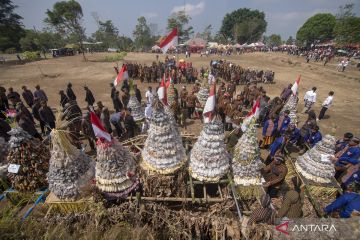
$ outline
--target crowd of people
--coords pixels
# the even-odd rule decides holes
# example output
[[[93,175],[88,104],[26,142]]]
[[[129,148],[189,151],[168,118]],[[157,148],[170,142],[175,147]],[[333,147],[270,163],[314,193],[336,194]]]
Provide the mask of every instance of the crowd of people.
[[[331,90],[323,103],[318,117],[312,107],[317,100],[316,86],[305,93],[303,114],[307,114],[307,120],[300,126],[291,122],[289,110],[281,111],[284,105],[293,93],[291,84],[284,88],[280,95],[271,99],[262,86],[258,86],[256,82],[246,84],[240,92],[236,91],[237,80],[235,72],[242,68],[222,61],[217,67],[217,72],[212,68],[208,71],[202,68],[198,77],[210,84],[216,79],[224,79],[218,85],[216,95],[216,111],[220,115],[226,130],[230,132],[225,140],[230,154],[242,133],[241,125],[256,100],[260,103],[259,110],[258,126],[262,128],[262,137],[259,142],[260,147],[269,151],[268,157],[263,162],[267,165],[261,171],[266,181],[265,185],[268,195],[262,196],[261,209],[250,218],[252,222],[270,221],[271,213],[261,214],[269,211],[269,198],[277,197],[280,192],[288,170],[285,163],[285,155],[294,147],[304,151],[313,147],[321,140],[322,136],[318,122],[324,119],[325,112],[332,105],[334,94]],[[83,140],[87,141],[91,149],[95,150],[95,136],[90,119],[90,111],[94,111],[101,121],[106,131],[114,136],[122,139],[131,138],[141,131],[141,127],[134,120],[131,109],[127,107],[130,96],[130,88],[128,80],[124,80],[119,90],[111,83],[109,93],[113,105],[112,111],[100,101],[96,101],[92,91],[84,85],[86,109],[81,109],[78,104],[78,100],[70,82],[66,89],[59,91],[60,119],[66,120],[67,124],[60,127],[71,132],[71,142],[80,149],[84,147]],[[55,128],[56,120],[54,112],[47,104],[48,97],[38,84],[33,92],[23,85],[21,95],[11,87],[7,90],[0,86],[0,136],[9,139],[7,132],[10,127],[6,121],[8,110],[16,110],[14,118],[18,125],[35,138],[41,139],[48,137],[51,129]],[[352,184],[358,181],[359,171],[359,159],[360,155],[359,138],[350,133],[346,133],[337,143],[335,156],[331,159],[336,170],[335,178],[339,181],[344,191],[352,191]],[[174,85],[173,103],[170,107],[173,111],[177,122],[185,128],[187,119],[198,118],[202,121],[202,115],[197,113],[196,109],[202,107],[197,96],[202,86],[197,81],[189,91],[185,84],[179,92]],[[148,75],[143,72],[156,73],[156,77],[148,82],[157,81],[157,77],[165,74],[171,78],[173,83],[182,81],[175,77],[178,72],[182,73],[182,68],[162,68],[173,60],[168,59],[165,63],[155,63],[149,67],[138,64],[127,64],[129,77],[144,81]],[[303,191],[299,178],[294,178],[292,188],[285,194],[283,206],[276,214],[280,217],[302,217]],[[144,111],[146,119],[145,124],[151,117],[151,106],[157,94],[157,90],[149,86],[143,100],[141,91],[134,84],[133,92],[139,102],[146,106]],[[344,194],[331,205],[323,211],[329,213],[349,203],[345,198]],[[351,208],[359,210],[359,200]],[[341,213],[340,216],[346,217],[348,213]],[[35,123],[40,125],[40,134]]]

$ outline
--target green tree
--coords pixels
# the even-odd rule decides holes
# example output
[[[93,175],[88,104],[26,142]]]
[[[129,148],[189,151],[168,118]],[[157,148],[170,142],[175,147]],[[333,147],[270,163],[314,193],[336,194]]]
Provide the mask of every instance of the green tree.
[[[84,60],[86,60],[84,51],[83,42],[86,38],[85,29],[82,25],[82,19],[83,15],[82,8],[80,4],[74,0],[70,0],[68,1],[64,1],[56,2],[53,7],[52,11],[48,9],[46,12],[47,16],[44,21],[56,30],[60,34],[64,36],[69,39],[72,39],[76,43],[80,45],[80,49],[83,54]]]
[[[138,18],[138,22],[136,26],[135,25],[135,29],[133,32],[134,40],[134,44],[137,49],[148,49],[152,46],[153,42],[153,38],[152,40],[150,29],[144,16],[142,16]]]
[[[20,39],[21,49],[24,51],[40,51],[45,52],[50,49],[54,48],[58,48],[64,46],[65,42],[61,36],[57,33],[46,31],[41,32],[41,31],[30,30],[26,30],[26,33],[24,37]]]
[[[295,41],[296,40],[292,38],[294,37],[290,36],[286,42],[287,45],[293,45]]]
[[[184,42],[190,39],[190,35],[191,37],[194,33],[194,30],[192,26],[186,26],[188,25],[191,18],[188,14],[187,16],[184,11],[180,11],[172,14],[168,19],[167,30],[170,31],[174,28],[178,27],[178,33],[179,43]]]
[[[19,40],[23,37],[25,33],[21,21],[23,17],[13,12],[17,6],[13,4],[11,0],[0,0],[0,51],[3,51],[9,48],[13,48],[20,49]]]
[[[241,8],[225,15],[223,19],[220,31],[225,37],[230,39],[241,43],[258,41],[262,36],[265,31],[266,31],[267,23],[265,19],[265,13],[257,10],[253,10],[246,8]]]
[[[343,6],[340,6],[339,11],[340,12],[336,15],[337,19],[336,24],[334,28],[334,33],[336,42],[342,44],[356,44],[360,43],[360,17],[356,17],[354,11],[353,13],[354,4],[347,4]]]
[[[107,48],[112,47],[116,47],[118,44],[118,38],[119,30],[114,25],[112,21],[108,20],[104,22],[100,21],[98,22],[99,28],[96,32],[92,34],[93,39],[98,42],[102,42],[104,47]]]
[[[296,38],[303,44],[308,46],[316,41],[318,41],[322,42],[333,38],[333,30],[336,23],[336,21],[335,16],[329,13],[319,13],[309,18],[297,32]]]
[[[211,34],[212,30],[212,26],[211,24],[207,26],[206,26],[203,31],[200,35],[200,37],[207,41],[211,41],[212,37]]]
[[[270,47],[280,46],[282,43],[281,36],[277,34],[274,34],[270,35],[270,36],[266,38],[266,41],[267,45],[272,46]]]

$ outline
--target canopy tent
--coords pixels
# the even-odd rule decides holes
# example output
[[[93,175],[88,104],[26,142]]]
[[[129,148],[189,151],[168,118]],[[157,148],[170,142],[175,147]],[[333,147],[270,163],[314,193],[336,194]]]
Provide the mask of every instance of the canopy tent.
[[[194,38],[192,39],[187,40],[189,41],[184,42],[184,45],[191,47],[194,47],[205,48],[207,44],[206,40],[199,38]]]
[[[160,47],[158,45],[154,45],[151,49],[151,50],[156,51],[156,50],[160,50]]]
[[[208,47],[211,48],[217,48],[219,44],[216,42],[208,42]]]

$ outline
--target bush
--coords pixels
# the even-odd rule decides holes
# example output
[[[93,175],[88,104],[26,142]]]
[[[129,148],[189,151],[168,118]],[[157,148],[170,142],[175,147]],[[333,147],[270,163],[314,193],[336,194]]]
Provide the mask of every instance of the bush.
[[[106,56],[105,57],[104,61],[107,62],[116,62],[122,60],[123,60],[123,58],[128,54],[125,52],[121,52],[114,55]]]
[[[40,59],[40,52],[36,51],[32,52],[28,51],[24,51],[26,52],[22,53],[22,55],[25,60],[34,61]]]
[[[13,46],[12,48],[9,48],[5,50],[5,53],[8,54],[12,54],[16,53],[16,50]]]

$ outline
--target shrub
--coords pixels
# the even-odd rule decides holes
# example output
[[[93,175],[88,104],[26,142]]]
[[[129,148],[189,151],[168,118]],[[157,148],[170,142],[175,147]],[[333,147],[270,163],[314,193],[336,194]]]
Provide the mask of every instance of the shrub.
[[[128,54],[125,52],[121,52],[114,55],[106,56],[105,57],[104,61],[107,62],[116,62],[122,60],[123,60],[123,58]]]
[[[37,51],[34,52],[26,51],[23,53],[22,54],[22,55],[25,60],[34,61],[39,59],[40,57],[40,53]]]

